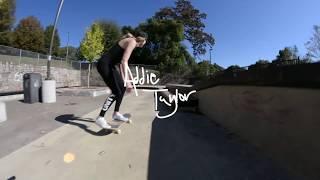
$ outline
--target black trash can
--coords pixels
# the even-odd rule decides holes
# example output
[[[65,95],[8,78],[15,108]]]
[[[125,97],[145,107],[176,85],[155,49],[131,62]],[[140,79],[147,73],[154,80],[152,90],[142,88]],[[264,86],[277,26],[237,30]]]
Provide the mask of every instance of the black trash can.
[[[26,103],[30,103],[41,102],[41,93],[42,81],[42,77],[40,73],[25,73],[23,77],[23,84],[24,98],[24,102]]]

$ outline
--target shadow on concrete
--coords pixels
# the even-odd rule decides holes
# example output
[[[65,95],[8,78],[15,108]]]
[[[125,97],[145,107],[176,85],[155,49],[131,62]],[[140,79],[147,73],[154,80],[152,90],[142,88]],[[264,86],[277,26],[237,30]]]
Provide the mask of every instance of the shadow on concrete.
[[[55,118],[55,120],[62,123],[69,124],[76,126],[77,126],[82,129],[88,133],[92,135],[99,136],[103,136],[111,134],[112,132],[107,130],[101,129],[101,130],[97,132],[90,130],[86,124],[78,123],[81,122],[85,122],[94,123],[95,121],[93,119],[89,118],[82,118],[74,116],[74,114],[63,114],[65,115],[61,115]]]
[[[8,180],[16,180],[16,178],[17,177],[13,176],[7,179]]]
[[[211,180],[215,179],[220,180],[272,180],[279,179],[284,180],[295,179],[288,176],[286,170],[278,167],[269,159],[258,153],[256,149],[242,141],[218,125],[209,120],[204,116],[197,114],[182,112],[177,112],[174,116],[164,119],[154,118],[152,125],[148,171],[148,180],[175,180],[179,179],[188,180],[194,179],[201,180]],[[166,107],[160,106],[157,108],[165,115],[171,112],[167,112]]]

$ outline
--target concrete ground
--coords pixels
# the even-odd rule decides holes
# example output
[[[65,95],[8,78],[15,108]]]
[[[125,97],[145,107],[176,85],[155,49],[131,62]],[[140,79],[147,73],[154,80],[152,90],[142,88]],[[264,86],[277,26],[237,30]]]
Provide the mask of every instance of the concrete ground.
[[[7,179],[14,176],[17,180],[21,179],[26,180],[64,180],[68,179],[83,180],[103,180],[107,179],[116,180],[142,180],[146,179],[151,180],[203,179],[232,180],[261,180],[292,179],[284,169],[279,168],[269,159],[260,154],[251,146],[239,140],[222,128],[210,121],[202,115],[185,112],[178,112],[170,118],[164,119],[159,119],[155,117],[153,93],[140,91],[138,98],[132,94],[125,97],[121,109],[122,113],[131,113],[134,124],[123,124],[121,128],[122,134],[111,134],[98,128],[93,122],[105,98],[73,98],[59,97],[57,104],[45,105],[24,105],[17,102],[8,103],[9,115],[9,120],[0,125],[0,143],[2,156],[0,160],[0,179]],[[164,107],[159,107],[161,113],[167,113]],[[111,113],[107,113],[106,119],[110,119]],[[19,116],[23,111],[24,117]],[[3,151],[7,146],[12,146]],[[23,135],[18,132],[25,132]]]
[[[52,104],[43,104],[41,103],[27,104],[23,102],[23,99],[10,101],[5,102],[6,106],[7,116],[7,121],[0,123],[0,158],[17,149],[23,146],[28,144],[32,141],[65,124],[53,120],[58,116],[63,114],[67,114],[71,112],[77,116],[81,116],[86,114],[100,107],[101,107],[107,96],[101,96],[93,98],[92,97],[64,96],[60,96],[58,93],[57,98],[57,102]]]

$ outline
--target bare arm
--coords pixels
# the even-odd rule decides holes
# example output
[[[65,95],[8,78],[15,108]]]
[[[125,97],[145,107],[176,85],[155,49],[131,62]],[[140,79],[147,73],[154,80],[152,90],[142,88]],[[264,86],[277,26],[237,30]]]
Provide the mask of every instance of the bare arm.
[[[122,58],[120,66],[121,75],[124,80],[125,80],[125,75],[126,67],[128,67],[128,61],[130,57],[132,52],[136,46],[136,41],[133,39],[132,39],[128,41],[127,45]],[[129,74],[127,74],[129,79],[132,79],[129,76]]]

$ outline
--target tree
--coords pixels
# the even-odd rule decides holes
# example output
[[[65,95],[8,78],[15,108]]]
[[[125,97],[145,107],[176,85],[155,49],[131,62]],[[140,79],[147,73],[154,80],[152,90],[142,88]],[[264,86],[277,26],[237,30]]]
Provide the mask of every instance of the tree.
[[[182,70],[182,68],[185,64],[185,57],[184,55],[185,51],[180,50],[184,48],[181,43],[184,38],[183,32],[183,28],[182,24],[174,20],[162,20],[151,18],[153,19],[149,19],[144,23],[140,24],[135,30],[136,31],[142,30],[148,34],[148,40],[144,48],[136,50],[131,58],[134,63],[151,64],[155,65],[159,65],[160,71],[165,72],[173,72],[177,73]]]
[[[295,44],[292,48],[291,46],[290,49],[292,53],[292,58],[294,59],[298,59],[299,55],[297,54],[299,53],[298,48]]]
[[[145,22],[140,24],[138,27],[134,28],[130,26],[124,26],[121,30],[123,34],[130,33],[134,35],[140,31],[145,31],[148,35],[148,39],[146,45],[141,49],[137,48],[132,54],[129,63],[140,64],[157,65],[161,73],[161,75],[165,73],[172,73],[181,76],[186,75],[192,72],[196,67],[196,63],[194,58],[190,54],[187,50],[187,47],[182,44],[182,42],[184,39],[184,34],[183,25],[175,20],[168,20],[164,19],[150,18]]]
[[[247,70],[245,68],[241,67],[238,65],[232,65],[228,67],[225,71],[231,72],[235,72]]]
[[[320,58],[320,26],[314,26],[314,30],[313,37],[310,38],[310,39],[305,45],[308,51],[308,53],[311,57],[316,58]]]
[[[80,46],[79,46],[76,51],[76,59],[80,61],[81,61],[85,59],[81,52],[81,50]]]
[[[29,17],[22,19],[17,26],[14,31],[13,44],[14,47],[32,51],[44,53],[44,32],[39,21],[36,17],[30,16]]]
[[[210,61],[206,60],[204,61],[202,61],[198,63],[194,71],[193,75],[198,78],[202,78],[209,77],[209,75],[212,75],[218,72],[223,70],[224,69],[220,66],[216,64],[210,64]]]
[[[13,39],[13,35],[11,31],[2,31],[4,32],[0,32],[0,45],[4,45],[9,46],[11,45],[13,40],[11,39]]]
[[[58,56],[61,57],[65,57],[66,59],[67,53],[67,48],[68,50],[68,60],[77,60],[78,58],[77,59],[77,54],[78,48],[71,46],[67,46],[59,48],[59,51]]]
[[[84,38],[81,43],[80,48],[81,53],[86,60],[89,61],[88,81],[88,87],[90,86],[90,82],[91,64],[92,64],[94,60],[98,59],[101,55],[104,49],[104,35],[103,30],[99,24],[95,23],[93,23],[89,29],[87,31]]]
[[[209,46],[213,46],[215,42],[214,37],[210,34],[204,32],[205,24],[201,21],[208,16],[204,13],[200,13],[199,10],[194,8],[190,1],[186,0],[177,0],[175,3],[175,7],[167,7],[160,9],[160,11],[155,14],[154,18],[160,19],[164,19],[169,20],[167,19],[175,20],[183,24],[184,28],[184,33],[185,39],[191,43],[193,50],[193,55],[196,56],[201,55],[206,53],[206,48],[209,44]]]
[[[219,72],[224,70],[225,69],[221,66],[215,63],[212,65],[211,65],[213,72],[214,73]]]
[[[16,1],[14,0],[0,0],[0,44],[5,45],[11,45],[12,41],[12,35],[11,30],[13,26],[15,21],[15,17]]]
[[[104,48],[103,52],[105,52],[109,50],[120,38],[120,28],[115,22],[111,21],[104,20],[100,20],[96,22],[102,29],[104,33]]]
[[[44,44],[45,52],[48,53],[49,53],[50,45],[53,31],[54,27],[53,25],[48,25],[50,26],[47,26],[44,32]],[[59,52],[60,43],[60,39],[57,28],[55,31],[55,34],[53,44],[52,51],[52,55],[57,56],[58,56]]]
[[[193,65],[197,64],[195,58],[191,56],[189,52],[188,53],[187,48],[186,46],[182,46],[180,49],[181,52],[182,50],[183,56],[184,54],[186,64],[189,66],[195,66]]]
[[[210,63],[207,61],[202,61],[198,63],[195,70],[195,74],[197,78],[201,78],[208,77],[210,69]]]
[[[302,58],[302,62],[305,63],[312,63],[313,62],[312,57],[313,57],[310,53],[306,53],[306,55]]]
[[[255,64],[250,65],[248,68],[248,70],[253,70],[257,69],[255,70],[260,70],[264,68],[267,68],[270,64],[271,63],[267,60],[262,59],[258,60]]]
[[[285,61],[295,59],[297,58],[297,53],[298,51],[296,45],[295,47],[291,48],[293,47],[286,47],[282,50],[280,50],[278,55],[277,56],[277,60],[281,61]]]
[[[257,61],[256,64],[265,65],[263,64],[267,64],[271,63],[267,60],[265,60],[261,59]]]
[[[121,29],[122,34],[133,33],[134,35],[135,31],[135,28],[134,28],[130,26],[123,26]]]

